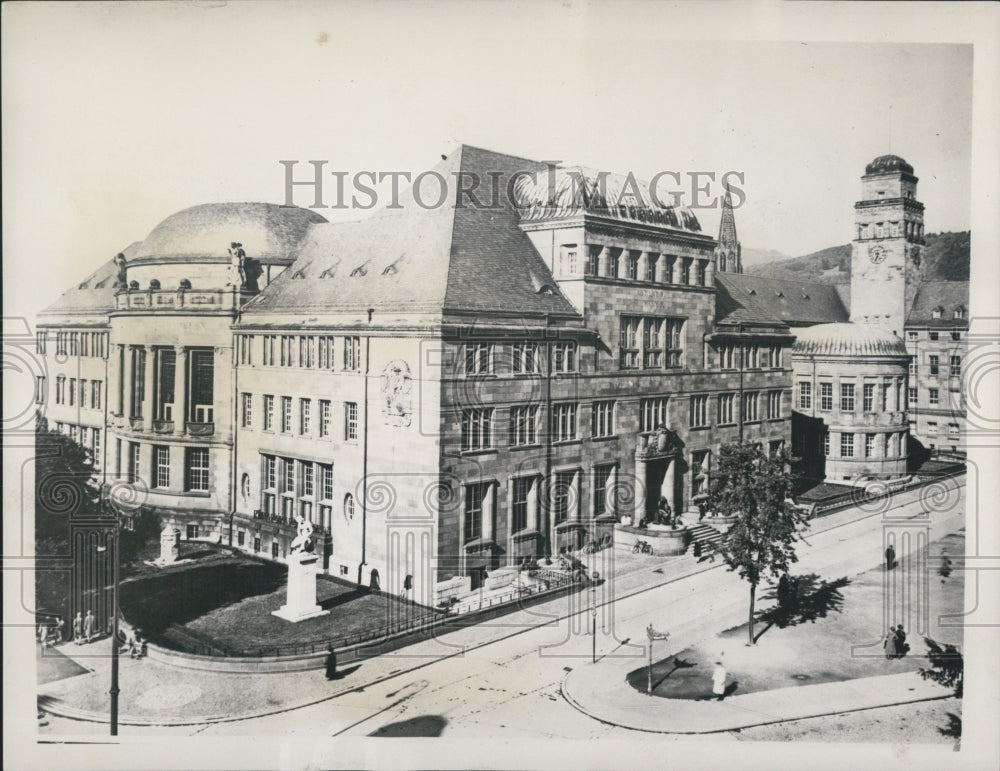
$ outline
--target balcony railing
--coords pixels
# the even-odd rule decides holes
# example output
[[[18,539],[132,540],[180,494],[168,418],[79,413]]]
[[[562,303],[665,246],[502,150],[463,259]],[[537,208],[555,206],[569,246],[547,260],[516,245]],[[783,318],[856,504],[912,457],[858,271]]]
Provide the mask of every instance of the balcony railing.
[[[153,420],[153,432],[161,434],[168,434],[174,432],[174,422],[171,420]]]
[[[135,309],[148,312],[152,310],[174,310],[182,308],[189,310],[229,310],[240,307],[258,292],[229,289],[177,289],[173,290],[153,289],[135,289],[119,292],[116,296],[116,309],[121,310]]]
[[[276,524],[294,530],[297,526],[297,520],[293,517],[289,517],[279,513],[270,513],[256,508],[253,513],[253,519]],[[325,536],[329,535],[326,529],[321,523],[312,522],[314,536]]]
[[[139,417],[129,417],[129,424],[132,430],[142,430],[144,426],[144,420],[141,416]]]
[[[210,436],[214,434],[214,422],[187,422],[186,425],[187,433],[192,436]]]

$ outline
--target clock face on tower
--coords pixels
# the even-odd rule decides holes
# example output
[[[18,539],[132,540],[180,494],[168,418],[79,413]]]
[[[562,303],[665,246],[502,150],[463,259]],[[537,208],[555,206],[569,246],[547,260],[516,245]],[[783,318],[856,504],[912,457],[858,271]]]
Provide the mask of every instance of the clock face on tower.
[[[869,253],[870,259],[873,264],[879,264],[886,258],[886,250],[880,245],[871,246]]]

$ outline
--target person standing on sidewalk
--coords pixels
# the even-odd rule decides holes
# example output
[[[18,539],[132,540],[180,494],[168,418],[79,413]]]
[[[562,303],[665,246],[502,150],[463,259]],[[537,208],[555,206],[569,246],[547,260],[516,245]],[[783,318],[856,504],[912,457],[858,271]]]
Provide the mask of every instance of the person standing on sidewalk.
[[[326,680],[334,680],[337,676],[337,670],[336,672],[337,664],[336,655],[333,646],[329,644],[328,649],[328,654],[326,658],[325,669]]]
[[[890,544],[885,551],[886,569],[891,570],[895,565],[895,552],[894,547]]]
[[[713,681],[713,693],[717,698],[718,702],[724,700],[727,674],[725,669],[720,661],[716,661],[712,677]]]
[[[82,644],[83,634],[83,621],[81,612],[78,611],[75,616],[73,622],[73,633],[74,643],[78,645]]]
[[[84,619],[83,628],[84,635],[88,644],[91,642],[94,631],[94,617],[92,611],[88,610]]]

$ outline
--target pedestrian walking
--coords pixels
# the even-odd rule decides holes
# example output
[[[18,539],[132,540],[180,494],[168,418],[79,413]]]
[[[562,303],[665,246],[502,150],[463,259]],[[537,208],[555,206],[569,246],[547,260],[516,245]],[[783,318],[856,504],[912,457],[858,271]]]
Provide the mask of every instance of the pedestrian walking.
[[[897,650],[896,646],[897,644],[896,631],[890,627],[889,633],[886,636],[883,644],[885,652],[886,659],[892,659],[897,657]]]
[[[78,611],[75,616],[73,622],[73,635],[75,644],[79,645],[82,644],[83,636],[83,621],[81,612]]]
[[[332,645],[328,645],[328,654],[326,658],[325,674],[327,680],[334,680],[337,676],[337,672],[336,670],[337,666],[336,655]]]
[[[64,622],[62,618],[57,615],[56,622],[55,631],[54,635],[56,644],[63,642],[64,628]]]
[[[718,702],[724,700],[727,674],[725,669],[720,661],[716,661],[712,677],[713,681],[713,693],[717,698]]]
[[[895,565],[895,552],[894,547],[890,544],[885,551],[886,569],[889,570],[893,569]]]
[[[83,633],[86,638],[88,645],[91,641],[94,633],[94,623],[95,619],[91,610],[88,610],[83,622]]]
[[[896,628],[894,635],[895,637],[896,657],[901,658],[907,654],[909,647],[906,642],[906,634],[903,625],[899,624]]]
[[[38,628],[38,638],[43,650],[47,647],[49,634],[49,629],[46,622],[43,619]]]

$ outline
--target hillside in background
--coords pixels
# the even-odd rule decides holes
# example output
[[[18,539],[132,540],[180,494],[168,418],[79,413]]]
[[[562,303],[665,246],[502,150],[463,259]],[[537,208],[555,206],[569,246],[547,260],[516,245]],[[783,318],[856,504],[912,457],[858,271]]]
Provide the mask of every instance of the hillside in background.
[[[851,244],[845,244],[828,248],[803,256],[761,264],[744,265],[747,273],[781,278],[829,283],[850,283]],[[970,231],[926,234],[926,245],[921,252],[925,264],[925,280],[968,280],[970,261]]]

